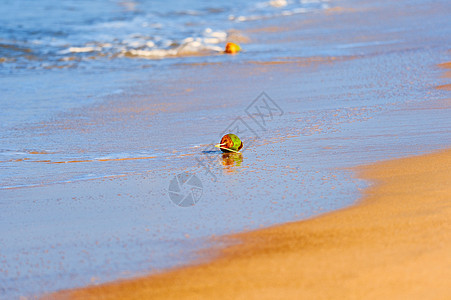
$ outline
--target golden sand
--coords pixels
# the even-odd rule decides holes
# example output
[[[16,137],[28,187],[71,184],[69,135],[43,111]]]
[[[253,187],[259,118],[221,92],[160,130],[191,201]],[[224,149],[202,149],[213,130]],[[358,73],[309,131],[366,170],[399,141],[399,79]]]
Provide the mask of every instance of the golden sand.
[[[451,91],[451,84],[444,84],[446,85],[441,85],[437,86],[437,90],[438,89],[444,90]]]
[[[445,85],[440,85],[435,88],[443,90],[451,91],[451,84],[443,84]],[[451,69],[451,62],[447,62],[445,63],[444,63],[437,65],[441,68],[447,69]],[[442,77],[447,78],[451,78],[451,71],[448,71],[444,73]]]
[[[236,235],[228,238],[240,239],[243,243],[225,249],[220,257],[213,262],[179,269],[156,275],[54,294],[51,298],[90,299],[294,299],[451,299],[451,149],[438,153],[384,162],[358,169],[359,175],[376,183],[366,190],[364,200],[358,205],[309,220],[285,224],[266,229]]]
[[[451,69],[451,62],[444,62],[446,63],[442,63],[438,65],[438,66],[442,68]]]
[[[435,88],[443,90],[451,91],[451,84],[443,84],[445,85],[440,85]],[[451,69],[451,62],[448,62],[440,64],[438,66],[445,69]],[[451,77],[451,72],[447,71],[442,77],[449,78]]]

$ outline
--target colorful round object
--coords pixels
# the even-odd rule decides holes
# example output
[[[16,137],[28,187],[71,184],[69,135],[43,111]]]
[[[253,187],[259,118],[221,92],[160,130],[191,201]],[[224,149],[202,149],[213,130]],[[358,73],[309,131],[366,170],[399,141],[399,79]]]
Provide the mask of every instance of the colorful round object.
[[[243,148],[243,144],[239,137],[234,134],[229,133],[229,134],[224,135],[221,140],[220,144],[214,146],[220,148],[222,152],[238,152]]]

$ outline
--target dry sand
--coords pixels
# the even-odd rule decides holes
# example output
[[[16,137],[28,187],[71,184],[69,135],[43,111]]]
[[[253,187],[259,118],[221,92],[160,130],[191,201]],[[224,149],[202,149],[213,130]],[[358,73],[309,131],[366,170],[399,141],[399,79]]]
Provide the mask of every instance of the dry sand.
[[[240,240],[244,242],[225,249],[219,258],[210,263],[183,268],[151,276],[58,293],[53,297],[80,299],[296,299],[451,299],[451,149],[437,153],[384,162],[358,169],[358,174],[376,183],[365,191],[364,200],[358,205],[309,220],[286,224],[262,230],[240,234],[227,238]]]

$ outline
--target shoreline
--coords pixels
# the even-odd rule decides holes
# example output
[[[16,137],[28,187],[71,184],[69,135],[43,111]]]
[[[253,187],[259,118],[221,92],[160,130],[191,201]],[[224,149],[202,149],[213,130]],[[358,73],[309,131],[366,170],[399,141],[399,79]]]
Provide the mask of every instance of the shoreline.
[[[233,235],[225,238],[240,239],[243,243],[224,248],[220,257],[209,263],[186,267],[140,278],[115,282],[73,290],[58,292],[48,298],[95,299],[181,298],[187,299],[212,298],[226,299],[237,298],[272,298],[276,297],[291,298],[307,297],[324,298],[378,298],[385,297],[396,298],[411,297],[445,298],[450,296],[451,260],[448,254],[451,250],[451,208],[446,201],[451,195],[451,148],[434,153],[386,161],[357,168],[360,177],[371,180],[374,184],[365,190],[363,200],[353,206],[307,220],[279,225],[265,229]]]
[[[3,230],[0,240],[2,244],[1,293],[6,298],[37,298],[54,293],[110,283],[185,269],[217,257],[224,245],[237,245],[236,240],[247,235],[241,233],[327,214],[354,205],[367,185],[350,171],[355,167],[379,161],[421,154],[449,147],[449,95],[436,85],[450,83],[445,79],[437,80],[449,60],[447,3],[426,3],[420,6],[388,2],[356,2],[352,0],[340,3],[342,9],[270,19],[244,24],[236,29],[250,40],[239,55],[163,60],[159,62],[130,59],[124,62],[124,69],[115,67],[119,60],[93,61],[92,69],[53,70],[39,76],[20,76],[6,80],[25,110],[12,118],[19,126],[4,132],[4,148],[0,151],[5,160],[1,165],[3,186],[24,186],[16,189],[1,189]],[[220,156],[208,166],[216,177],[217,182],[198,161],[206,156],[202,150],[208,145],[217,143],[234,119],[241,118],[255,131],[249,139],[256,142],[239,161],[229,161]],[[167,188],[174,177],[187,171],[199,176],[204,188],[201,201],[193,208],[183,209],[172,203]],[[281,118],[267,115],[265,129],[248,114],[250,106],[263,91],[285,111]],[[28,99],[47,114],[33,118],[34,106],[28,109]],[[184,287],[178,275],[166,282],[166,286]],[[233,256],[244,249],[229,247],[224,254]],[[277,274],[289,269],[270,265],[270,273]],[[263,238],[249,235],[247,245],[254,245]],[[282,236],[269,246],[283,245],[289,240]],[[21,89],[24,82],[38,90]],[[273,282],[260,287],[266,292]]]

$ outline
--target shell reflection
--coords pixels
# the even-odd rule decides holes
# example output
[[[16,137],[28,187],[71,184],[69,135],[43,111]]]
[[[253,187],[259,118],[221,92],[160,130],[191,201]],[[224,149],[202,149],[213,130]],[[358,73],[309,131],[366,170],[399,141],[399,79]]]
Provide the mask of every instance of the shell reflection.
[[[241,164],[243,160],[243,155],[240,153],[223,153],[222,156],[222,160],[221,162],[224,167],[224,171],[228,173],[236,172],[237,170],[236,166],[237,167],[241,166]]]

